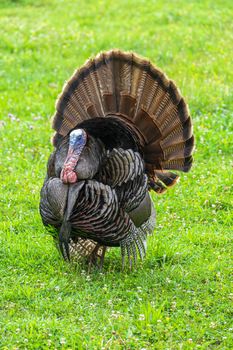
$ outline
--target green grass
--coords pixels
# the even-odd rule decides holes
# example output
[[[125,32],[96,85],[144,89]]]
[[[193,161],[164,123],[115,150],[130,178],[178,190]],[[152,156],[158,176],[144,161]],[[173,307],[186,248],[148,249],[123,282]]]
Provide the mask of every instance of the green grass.
[[[233,349],[232,301],[233,297],[231,280],[232,256],[232,212],[233,96],[232,92],[233,76],[232,52],[233,32],[233,4],[232,0],[200,1],[128,1],[0,0],[0,73],[1,77],[0,92],[0,178],[1,184],[0,263],[0,349],[187,349]],[[114,47],[134,51],[149,58],[175,81],[188,102],[193,120],[196,139],[195,163],[191,173],[182,176],[180,183],[163,196],[153,196],[157,212],[157,224],[154,236],[150,238],[147,258],[132,273],[121,272],[120,252],[116,249],[108,253],[103,273],[94,272],[89,276],[81,265],[69,265],[62,261],[53,244],[52,239],[43,228],[38,211],[39,192],[42,185],[48,156],[51,151],[50,138],[52,132],[50,124],[56,98],[66,80],[89,56]]]

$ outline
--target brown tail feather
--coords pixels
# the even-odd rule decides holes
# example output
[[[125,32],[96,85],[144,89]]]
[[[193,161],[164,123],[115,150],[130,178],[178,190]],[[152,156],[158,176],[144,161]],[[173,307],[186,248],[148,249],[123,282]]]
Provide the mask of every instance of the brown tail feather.
[[[175,185],[178,181],[179,180],[179,176],[176,174],[172,172],[166,171],[161,170],[163,171],[156,170],[158,171],[154,171],[154,175],[152,179],[151,177],[149,184],[149,188],[154,190],[156,192],[161,194],[162,193],[166,191],[167,187],[171,187]]]
[[[57,110],[53,120],[53,127],[57,133],[54,139],[54,145],[59,137],[63,137],[85,120],[94,118],[114,116],[127,123],[138,136],[145,156],[146,168],[150,178],[152,179],[156,170],[170,169],[188,171],[192,164],[192,153],[194,141],[192,134],[192,125],[187,106],[174,82],[168,79],[165,74],[146,60],[132,53],[123,52],[119,50],[113,50],[108,52],[100,53],[93,59],[87,61],[81,69],[77,70],[65,86],[56,106]]]
[[[176,184],[179,179],[179,176],[176,174],[172,172],[164,171],[155,171],[155,176],[157,176],[160,180],[161,181],[168,187],[170,187]]]

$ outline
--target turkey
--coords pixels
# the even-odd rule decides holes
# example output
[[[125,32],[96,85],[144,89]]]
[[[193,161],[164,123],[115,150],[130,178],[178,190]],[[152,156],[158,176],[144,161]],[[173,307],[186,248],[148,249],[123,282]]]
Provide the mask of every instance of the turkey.
[[[173,170],[188,172],[192,165],[192,153],[194,142],[191,119],[185,102],[174,83],[162,72],[148,61],[132,53],[112,50],[97,55],[94,59],[89,59],[71,78],[65,85],[56,105],[56,112],[53,118],[53,126],[55,133],[53,140],[54,151],[48,160],[46,177],[41,191],[40,212],[44,225],[53,229],[57,244],[65,260],[86,256],[90,263],[96,263],[98,258],[102,267],[106,247],[120,247],[123,267],[127,258],[130,267],[136,264],[137,257],[145,258],[147,236],[153,232],[155,221],[155,213],[149,190],[161,193],[176,183],[179,177]]]

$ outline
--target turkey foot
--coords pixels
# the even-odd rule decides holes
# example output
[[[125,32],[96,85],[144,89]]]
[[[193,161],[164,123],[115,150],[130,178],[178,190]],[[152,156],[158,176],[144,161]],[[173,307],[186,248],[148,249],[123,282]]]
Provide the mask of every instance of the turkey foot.
[[[101,271],[102,271],[104,260],[106,249],[106,247],[104,246],[102,246],[102,254],[100,255],[99,256],[98,251],[101,246],[102,245],[98,244],[96,246],[90,255],[89,254],[88,261],[88,273],[90,273],[92,266],[98,267],[97,268]],[[98,263],[98,258],[100,259],[99,264]]]

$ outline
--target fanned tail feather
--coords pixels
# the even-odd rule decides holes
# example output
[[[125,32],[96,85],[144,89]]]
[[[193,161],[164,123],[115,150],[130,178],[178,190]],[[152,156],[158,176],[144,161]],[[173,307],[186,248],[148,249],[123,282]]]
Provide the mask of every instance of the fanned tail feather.
[[[98,54],[95,58],[87,61],[81,68],[77,70],[65,86],[56,106],[57,110],[53,120],[53,127],[57,132],[54,138],[55,145],[60,138],[65,136],[81,123],[89,119],[108,118],[113,116],[129,127],[138,139],[144,155],[146,171],[152,184],[151,188],[158,192],[164,192],[170,183],[175,184],[176,180],[170,180],[170,171],[167,177],[163,176],[162,180],[155,172],[168,170],[189,171],[192,164],[192,153],[194,145],[194,139],[192,133],[192,125],[187,106],[174,82],[168,79],[165,74],[147,60],[140,57],[133,53],[112,50]],[[154,178],[158,178],[157,183]]]

